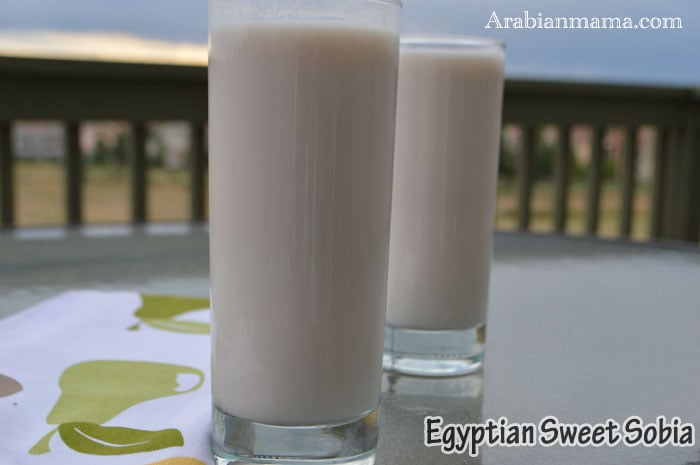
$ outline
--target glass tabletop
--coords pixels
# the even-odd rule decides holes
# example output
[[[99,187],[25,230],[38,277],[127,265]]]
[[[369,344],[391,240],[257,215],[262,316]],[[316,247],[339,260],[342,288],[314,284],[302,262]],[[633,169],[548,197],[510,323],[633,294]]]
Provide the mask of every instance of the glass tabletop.
[[[424,446],[425,416],[441,415],[445,423],[485,423],[488,419],[537,424],[550,414],[563,423],[601,423],[611,418],[621,423],[631,416],[640,416],[644,424],[654,422],[660,415],[700,426],[700,251],[697,247],[678,245],[644,245],[622,242],[498,232],[495,242],[485,366],[480,374],[439,380],[385,374],[378,465],[477,463],[483,464],[524,463],[553,464],[700,464],[699,447],[628,447],[624,445],[596,447],[482,447],[477,458],[464,454],[443,455],[439,447]],[[143,292],[206,297],[208,293],[208,236],[206,226],[153,225],[145,227],[88,227],[72,231],[59,229],[21,230],[0,235],[0,319],[67,289],[132,290]]]

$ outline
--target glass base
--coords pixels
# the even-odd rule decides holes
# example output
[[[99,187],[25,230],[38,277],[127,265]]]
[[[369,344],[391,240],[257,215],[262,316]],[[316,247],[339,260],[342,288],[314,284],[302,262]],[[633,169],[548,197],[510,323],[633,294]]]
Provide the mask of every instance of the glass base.
[[[310,463],[319,465],[342,464],[373,465],[374,461],[374,450],[377,446],[379,423],[379,408],[342,422],[327,425],[309,426],[280,426],[257,423],[230,415],[213,405],[213,428],[211,440],[211,447],[215,465],[254,464],[293,464]]]
[[[480,369],[483,361],[486,328],[484,323],[465,330],[418,330],[385,326],[385,346],[383,363],[385,370],[416,376],[457,376],[472,373]]]

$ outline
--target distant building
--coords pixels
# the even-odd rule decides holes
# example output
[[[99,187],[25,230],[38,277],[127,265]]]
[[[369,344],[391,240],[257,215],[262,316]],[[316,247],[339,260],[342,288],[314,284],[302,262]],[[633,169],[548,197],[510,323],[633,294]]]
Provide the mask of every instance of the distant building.
[[[33,121],[31,122],[21,122],[14,125],[13,130],[14,152],[16,157],[23,159],[56,160],[63,158],[64,133],[62,127],[59,123],[39,121]]]
[[[61,123],[46,121],[20,121],[13,125],[14,154],[17,158],[27,160],[62,160],[64,155],[64,131]],[[186,166],[189,149],[189,128],[186,123],[178,122],[151,123],[146,149],[149,160],[169,169],[180,169]],[[81,126],[80,143],[81,149],[87,160],[91,160],[99,144],[109,151],[116,150],[120,137],[128,132],[128,125],[122,122],[112,121],[86,122]]]

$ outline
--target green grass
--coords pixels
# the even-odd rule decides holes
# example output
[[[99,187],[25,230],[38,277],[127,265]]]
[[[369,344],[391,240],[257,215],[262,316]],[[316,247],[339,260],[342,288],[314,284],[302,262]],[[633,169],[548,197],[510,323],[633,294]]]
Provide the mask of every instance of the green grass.
[[[19,226],[30,226],[63,224],[65,216],[65,186],[63,165],[59,162],[19,161],[15,164],[16,194],[16,219]],[[87,164],[84,169],[83,200],[83,214],[85,223],[105,223],[126,222],[130,221],[130,186],[128,169],[124,166],[115,165],[99,166]],[[189,212],[189,173],[185,170],[171,170],[153,167],[148,169],[147,213],[149,221],[187,221]],[[553,231],[553,185],[551,181],[542,180],[535,183],[531,203],[532,218],[530,227],[533,231],[544,232]],[[621,193],[619,183],[609,181],[603,184],[601,195],[599,235],[607,237],[619,236],[620,206]],[[497,229],[512,230],[517,228],[517,185],[511,180],[501,179],[499,183],[496,222]],[[576,181],[570,185],[566,231],[571,234],[583,234],[585,230],[586,200],[586,182]],[[637,186],[635,194],[632,237],[636,239],[647,239],[649,235],[651,189],[645,183]]]
[[[619,237],[621,212],[621,186],[616,181],[606,181],[602,187],[600,201],[598,235],[604,237]],[[553,182],[549,180],[540,180],[535,183],[531,200],[531,216],[530,229],[537,232],[549,232],[554,230],[554,189]],[[585,234],[585,226],[587,207],[587,186],[585,181],[573,181],[569,188],[567,207],[566,233],[576,235]],[[514,181],[503,179],[499,180],[496,221],[496,229],[507,230],[517,229],[517,186]],[[633,208],[632,238],[642,240],[649,239],[651,188],[646,184],[641,184],[636,187]]]
[[[30,226],[64,224],[65,220],[65,181],[63,164],[56,162],[36,162],[20,161],[15,164],[16,223],[20,226]],[[117,165],[97,166],[89,164],[84,167],[83,180],[83,218],[86,223],[108,223],[129,222],[131,217],[129,173],[127,167]],[[189,212],[189,173],[184,170],[169,170],[161,168],[149,168],[147,175],[148,182],[147,195],[147,212],[149,221],[187,221]]]

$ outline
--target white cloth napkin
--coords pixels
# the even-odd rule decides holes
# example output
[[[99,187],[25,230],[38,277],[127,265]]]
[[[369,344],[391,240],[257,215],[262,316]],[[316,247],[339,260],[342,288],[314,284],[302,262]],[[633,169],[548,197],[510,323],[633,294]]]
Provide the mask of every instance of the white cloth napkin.
[[[208,300],[159,296],[142,296],[133,292],[74,291],[62,294],[0,322],[0,465],[43,464],[108,465],[199,465],[211,463],[209,440],[211,401],[209,381],[210,367],[209,317]]]

